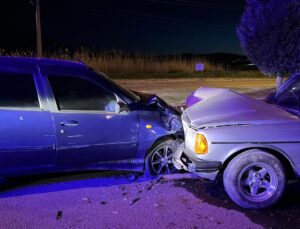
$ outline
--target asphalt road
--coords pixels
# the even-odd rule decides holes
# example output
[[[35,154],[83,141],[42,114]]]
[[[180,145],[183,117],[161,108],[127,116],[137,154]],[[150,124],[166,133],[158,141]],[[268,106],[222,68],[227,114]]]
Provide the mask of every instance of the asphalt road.
[[[158,79],[136,80],[118,80],[119,83],[128,88],[133,90],[138,91],[160,95],[159,96],[169,103],[175,105],[180,105],[184,103],[187,96],[191,94],[195,90],[200,87],[204,87],[227,88],[232,89],[240,92],[248,94],[257,98],[263,98],[270,93],[275,84],[275,79],[271,78],[263,78],[259,79],[247,78],[208,78],[204,79],[200,78],[196,79],[194,78],[192,79],[187,78],[183,79]]]
[[[143,177],[136,179],[129,173],[103,172],[95,172],[93,173],[63,174],[40,177],[31,177],[14,179],[3,182],[0,189],[0,228],[139,228],[266,228],[300,228],[300,184],[296,182],[289,184],[286,194],[280,203],[272,209],[260,211],[246,210],[239,207],[232,203],[224,191],[220,182],[216,183],[198,179],[193,179],[187,174],[172,175],[158,180]]]

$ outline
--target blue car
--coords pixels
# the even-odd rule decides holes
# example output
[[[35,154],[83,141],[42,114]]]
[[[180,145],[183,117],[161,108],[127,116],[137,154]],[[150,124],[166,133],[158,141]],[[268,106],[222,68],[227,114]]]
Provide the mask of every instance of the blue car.
[[[173,172],[172,158],[182,138],[182,128],[179,112],[154,95],[142,94],[125,89],[108,78],[104,74],[96,72],[82,63],[67,61],[31,58],[5,57],[0,57],[0,177],[4,177],[44,173],[83,170],[114,170],[147,171],[154,175]]]

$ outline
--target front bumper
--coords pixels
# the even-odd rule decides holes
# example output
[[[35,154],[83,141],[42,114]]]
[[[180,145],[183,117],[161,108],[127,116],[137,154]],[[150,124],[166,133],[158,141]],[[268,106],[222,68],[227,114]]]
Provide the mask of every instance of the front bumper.
[[[207,161],[199,159],[197,160],[193,159],[187,155],[184,151],[184,142],[178,149],[175,154],[173,158],[173,163],[175,167],[179,170],[185,170],[195,174],[203,178],[211,180],[215,180],[218,173],[221,168],[222,164],[220,161]]]

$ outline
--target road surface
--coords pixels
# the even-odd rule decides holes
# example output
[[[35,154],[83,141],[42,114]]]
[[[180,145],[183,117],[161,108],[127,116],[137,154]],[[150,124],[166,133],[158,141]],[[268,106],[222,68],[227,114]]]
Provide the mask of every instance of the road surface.
[[[0,195],[0,228],[85,228],[171,228],[189,228],[194,229],[199,228],[240,228],[300,228],[300,187],[299,183],[290,184],[286,194],[280,204],[270,210],[259,211],[245,210],[232,203],[224,191],[221,184],[192,178],[185,174],[173,175],[157,180],[141,178],[132,181],[130,174],[99,172],[93,173],[69,174],[43,177],[14,179],[2,184]]]

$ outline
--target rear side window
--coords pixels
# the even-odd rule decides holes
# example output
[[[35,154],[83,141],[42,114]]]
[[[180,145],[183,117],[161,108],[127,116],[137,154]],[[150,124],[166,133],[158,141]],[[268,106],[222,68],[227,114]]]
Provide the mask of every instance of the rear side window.
[[[27,74],[18,74],[4,73],[0,73],[0,107],[9,108],[22,108],[26,109],[39,108],[39,104],[38,97],[34,81],[33,75]]]
[[[97,85],[87,80],[75,77],[69,76],[52,76],[48,76],[51,87],[58,106],[59,110],[63,111],[74,110],[97,111],[115,112],[117,102],[115,96]]]

